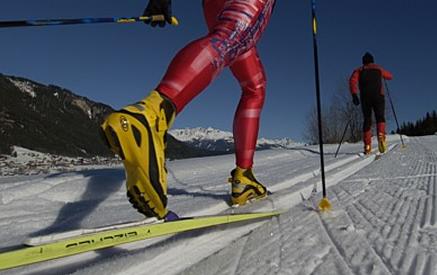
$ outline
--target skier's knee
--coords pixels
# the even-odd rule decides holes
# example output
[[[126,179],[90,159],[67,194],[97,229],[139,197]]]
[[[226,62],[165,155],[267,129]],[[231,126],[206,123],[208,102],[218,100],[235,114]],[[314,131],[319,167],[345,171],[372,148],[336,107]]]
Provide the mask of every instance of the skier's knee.
[[[242,97],[246,100],[250,101],[252,106],[260,108],[263,106],[265,98],[265,82],[264,84],[254,85],[248,85],[244,87],[243,88],[243,93]]]

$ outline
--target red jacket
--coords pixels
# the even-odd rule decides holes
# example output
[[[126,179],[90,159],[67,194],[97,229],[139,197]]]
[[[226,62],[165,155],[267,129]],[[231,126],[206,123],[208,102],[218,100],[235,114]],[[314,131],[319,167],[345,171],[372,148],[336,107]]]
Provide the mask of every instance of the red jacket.
[[[358,85],[360,88],[360,92],[363,93],[367,92],[364,87],[374,87],[379,89],[381,95],[383,95],[384,91],[381,79],[391,80],[393,78],[392,74],[384,69],[380,66],[374,63],[369,63],[371,64],[364,65],[354,70],[349,80],[349,87],[351,94],[358,94]],[[366,83],[371,82],[373,83]],[[366,75],[366,77],[363,76]]]

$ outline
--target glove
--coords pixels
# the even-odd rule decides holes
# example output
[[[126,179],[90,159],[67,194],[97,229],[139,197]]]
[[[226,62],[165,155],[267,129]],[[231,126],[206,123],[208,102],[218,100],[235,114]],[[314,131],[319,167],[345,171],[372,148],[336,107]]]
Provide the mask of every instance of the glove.
[[[165,19],[165,21],[153,22],[146,22],[146,24],[151,24],[152,27],[156,27],[157,24],[161,27],[165,26],[166,22],[170,24],[172,23],[172,21],[171,0],[149,0],[149,2],[146,8],[143,13],[143,16],[164,15]]]
[[[360,101],[357,95],[355,94],[353,94],[352,97],[352,101],[354,105],[358,106],[360,103]]]

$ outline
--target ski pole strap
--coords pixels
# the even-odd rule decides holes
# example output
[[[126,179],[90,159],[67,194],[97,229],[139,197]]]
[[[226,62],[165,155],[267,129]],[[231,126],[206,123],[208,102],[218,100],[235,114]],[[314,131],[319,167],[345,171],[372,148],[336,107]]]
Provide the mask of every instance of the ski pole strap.
[[[90,18],[68,19],[50,19],[28,20],[6,21],[0,21],[0,28],[23,27],[48,26],[67,25],[82,24],[105,23],[124,23],[147,22],[154,22],[165,21],[164,15],[154,15],[152,16],[130,17],[121,17],[99,18]],[[176,17],[172,17],[171,21],[171,25],[177,26],[179,23]]]

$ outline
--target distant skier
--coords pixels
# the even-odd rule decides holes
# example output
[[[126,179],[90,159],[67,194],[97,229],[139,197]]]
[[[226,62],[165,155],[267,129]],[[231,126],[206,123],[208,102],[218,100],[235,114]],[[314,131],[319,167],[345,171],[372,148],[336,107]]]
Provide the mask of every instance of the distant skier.
[[[385,132],[385,103],[383,83],[383,79],[392,80],[392,74],[384,69],[380,66],[374,63],[374,57],[367,51],[362,58],[362,66],[354,70],[349,80],[350,90],[353,99],[353,103],[358,106],[360,103],[358,96],[357,83],[359,88],[363,115],[364,119],[363,124],[363,130],[364,154],[370,154],[371,150],[371,143],[372,133],[371,129],[372,121],[372,109],[375,115],[377,132],[378,146],[379,152],[384,153],[386,152],[387,148]]]
[[[137,210],[147,216],[170,219],[173,213],[167,210],[167,172],[165,166],[165,157],[166,135],[175,118],[192,99],[203,91],[225,67],[229,67],[235,78],[239,81],[242,91],[241,98],[234,117],[233,128],[236,156],[236,168],[231,171],[231,200],[233,204],[243,205],[249,200],[261,198],[267,196],[267,189],[255,179],[252,170],[255,148],[258,135],[260,116],[264,101],[266,82],[264,70],[255,46],[267,26],[276,0],[203,0],[204,15],[210,32],[207,35],[190,43],[176,54],[163,78],[156,88],[145,98],[137,103],[125,107],[121,110],[113,113],[102,123],[102,128],[111,149],[123,158],[127,181],[127,193],[129,200]],[[150,0],[144,12],[145,16],[164,14],[167,22],[171,24],[171,0]],[[163,21],[160,26],[166,25]]]

